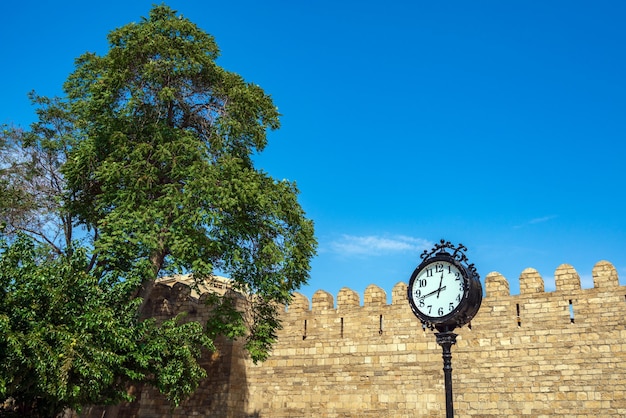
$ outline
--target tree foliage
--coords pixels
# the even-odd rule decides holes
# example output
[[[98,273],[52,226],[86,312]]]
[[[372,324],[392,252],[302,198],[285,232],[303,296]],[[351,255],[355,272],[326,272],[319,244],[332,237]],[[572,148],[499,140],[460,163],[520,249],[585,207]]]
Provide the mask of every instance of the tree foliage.
[[[80,250],[70,255],[51,257],[50,249],[35,245],[27,236],[20,235],[9,245],[4,239],[0,245],[0,333],[3,337],[0,341],[0,394],[9,401],[0,414],[15,410],[19,416],[52,417],[67,408],[79,409],[84,404],[106,404],[128,399],[126,383],[131,382],[146,382],[158,387],[175,405],[195,389],[199,381],[205,374],[196,361],[201,347],[214,348],[211,341],[203,332],[201,324],[194,322],[181,324],[177,317],[158,325],[154,320],[136,322],[136,310],[140,300],[130,298],[118,285],[104,286],[92,275],[87,272],[85,254]]]
[[[0,202],[0,217],[5,233],[12,234],[22,231],[42,242],[48,243],[57,254],[61,254],[64,248],[70,248],[73,237],[73,215],[64,210],[63,203],[66,183],[60,172],[60,167],[64,163],[71,148],[72,128],[72,116],[67,112],[65,103],[59,99],[51,99],[39,96],[32,91],[29,96],[33,104],[37,106],[38,121],[32,124],[30,132],[15,128],[4,127],[0,136],[0,191],[2,198]]]
[[[219,335],[244,339],[253,361],[265,360],[280,326],[277,307],[308,279],[309,261],[316,251],[312,225],[297,202],[298,190],[293,182],[276,180],[253,165],[253,156],[265,148],[268,130],[279,128],[279,114],[270,97],[259,87],[215,64],[220,51],[212,37],[165,5],[153,7],[148,17],[110,32],[110,49],[103,57],[89,52],[76,59],[76,68],[64,85],[65,97],[51,99],[32,94],[39,118],[28,131],[6,126],[1,137],[0,170],[0,213],[6,239],[1,249],[2,301],[0,332],[6,342],[1,352],[0,396],[29,406],[52,408],[119,401],[128,382],[147,382],[158,388],[176,404],[192,392],[203,373],[196,362],[202,347],[212,348],[212,340]],[[214,314],[205,325],[173,319],[162,324],[136,319],[158,276],[189,272],[198,280],[209,280],[217,270],[230,277],[233,288],[247,296],[246,310],[217,295],[209,298]]]

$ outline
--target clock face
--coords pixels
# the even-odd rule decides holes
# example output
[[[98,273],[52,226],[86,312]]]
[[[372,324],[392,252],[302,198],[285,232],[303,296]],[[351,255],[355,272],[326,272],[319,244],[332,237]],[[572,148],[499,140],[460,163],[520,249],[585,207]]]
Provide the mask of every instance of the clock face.
[[[458,267],[454,264],[446,261],[433,261],[425,266],[411,281],[409,290],[412,303],[417,310],[423,315],[433,318],[439,318],[444,317],[452,313],[460,304],[463,299],[465,288],[465,281],[462,273]]]

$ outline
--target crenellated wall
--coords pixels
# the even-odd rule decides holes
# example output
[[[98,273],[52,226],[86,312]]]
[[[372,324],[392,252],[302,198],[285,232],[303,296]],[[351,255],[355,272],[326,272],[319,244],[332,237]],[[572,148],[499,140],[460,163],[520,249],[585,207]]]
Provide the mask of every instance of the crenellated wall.
[[[225,390],[230,394],[222,394],[229,408],[214,411],[198,394],[174,413],[174,417],[195,416],[264,417],[444,417],[445,409],[441,348],[430,330],[424,330],[409,308],[406,298],[407,284],[402,282],[393,286],[390,305],[385,291],[374,284],[365,289],[362,302],[359,294],[348,288],[341,289],[335,298],[323,290],[316,292],[311,300],[297,293],[283,315],[283,327],[271,356],[265,363],[254,365],[245,358],[237,346],[226,347],[231,365],[221,387],[211,387],[214,377],[202,388],[202,393],[215,397],[216,391]],[[611,263],[602,260],[593,267],[593,289],[581,289],[579,275],[571,265],[563,264],[555,272],[556,291],[545,292],[543,279],[535,269],[525,269],[520,276],[520,295],[511,295],[508,281],[498,273],[489,273],[484,280],[485,296],[480,310],[470,325],[458,330],[457,344],[452,348],[455,417],[625,417],[626,410],[626,287],[619,285],[617,272]],[[119,416],[158,417],[160,406],[143,408],[143,414],[126,415],[122,409]],[[180,291],[162,288],[163,301]]]

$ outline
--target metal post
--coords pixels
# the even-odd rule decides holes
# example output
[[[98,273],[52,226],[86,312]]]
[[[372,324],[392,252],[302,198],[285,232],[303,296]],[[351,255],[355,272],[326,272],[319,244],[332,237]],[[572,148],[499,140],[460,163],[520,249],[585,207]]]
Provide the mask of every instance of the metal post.
[[[454,418],[453,401],[452,378],[452,368],[451,361],[452,357],[451,350],[451,346],[455,344],[457,335],[450,331],[435,333],[437,343],[442,346],[442,353],[443,363],[446,403],[446,418]]]

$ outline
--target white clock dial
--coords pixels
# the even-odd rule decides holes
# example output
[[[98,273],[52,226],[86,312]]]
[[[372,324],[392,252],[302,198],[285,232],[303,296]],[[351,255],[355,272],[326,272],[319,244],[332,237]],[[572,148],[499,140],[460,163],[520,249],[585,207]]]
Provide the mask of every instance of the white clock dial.
[[[423,314],[427,316],[436,318],[445,316],[449,314],[457,308],[461,302],[465,291],[463,274],[460,271],[454,264],[444,261],[434,261],[423,268],[413,281],[411,289],[411,296],[414,306]]]

